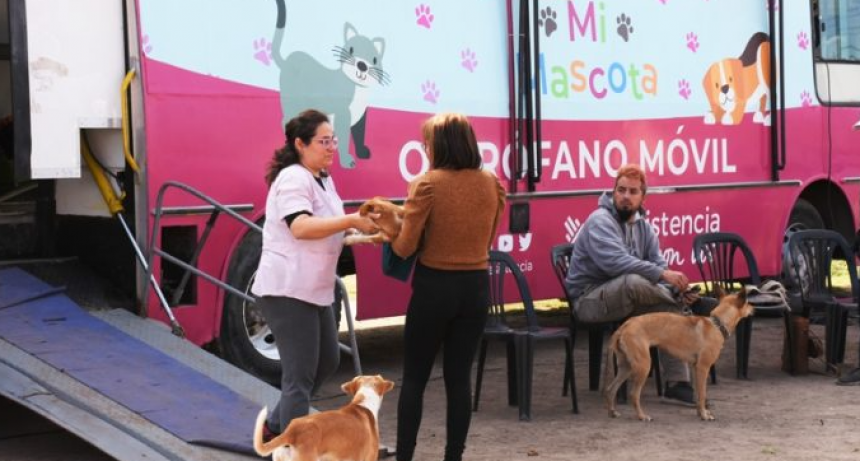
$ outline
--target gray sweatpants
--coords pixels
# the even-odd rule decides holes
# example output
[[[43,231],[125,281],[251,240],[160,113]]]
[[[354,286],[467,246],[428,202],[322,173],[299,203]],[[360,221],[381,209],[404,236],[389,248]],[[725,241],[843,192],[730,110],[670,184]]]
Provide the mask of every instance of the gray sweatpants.
[[[272,331],[279,354],[282,368],[280,399],[270,413],[267,422],[269,428],[278,433],[282,432],[294,418],[308,415],[310,408],[310,398],[327,378],[331,377],[338,368],[340,357],[335,316],[331,306],[318,306],[288,297],[266,297],[258,298],[257,303],[260,307],[267,322]]]
[[[636,274],[625,274],[603,284],[590,287],[576,299],[574,308],[578,320],[587,323],[618,321],[632,316],[655,312],[675,312],[682,313],[683,307],[675,300],[667,287],[659,284],[655,284]],[[660,354],[661,364],[666,381],[690,381],[689,369],[687,365],[668,354]]]

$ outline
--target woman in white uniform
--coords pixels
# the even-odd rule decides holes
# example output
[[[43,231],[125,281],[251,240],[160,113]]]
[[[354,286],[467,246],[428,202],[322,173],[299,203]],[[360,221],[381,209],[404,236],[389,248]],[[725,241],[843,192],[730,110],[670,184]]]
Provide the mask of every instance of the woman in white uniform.
[[[339,363],[337,330],[333,308],[337,261],[341,251],[345,232],[352,228],[367,234],[379,230],[372,220],[357,213],[345,214],[342,202],[327,171],[337,153],[337,139],[326,115],[316,110],[305,110],[285,125],[285,146],[274,153],[266,178],[270,187],[266,203],[266,219],[263,229],[263,249],[252,291],[273,334],[280,357],[282,370],[280,399],[268,417],[264,432],[269,436],[282,432],[292,419],[309,414],[310,398],[323,382],[335,372]]]

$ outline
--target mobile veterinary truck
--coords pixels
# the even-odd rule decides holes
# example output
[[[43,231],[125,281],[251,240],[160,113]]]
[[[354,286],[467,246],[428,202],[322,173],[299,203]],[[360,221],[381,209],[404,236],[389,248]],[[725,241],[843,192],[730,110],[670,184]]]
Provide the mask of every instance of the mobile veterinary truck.
[[[311,106],[331,115],[341,147],[331,173],[349,209],[376,195],[403,200],[408,182],[428,169],[419,129],[422,120],[439,111],[467,113],[475,127],[485,166],[508,187],[508,206],[494,248],[509,252],[524,270],[536,298],[555,298],[561,294],[548,260],[551,245],[571,240],[623,163],[639,162],[649,174],[647,218],[659,236],[668,262],[693,275],[691,244],[696,234],[717,231],[739,232],[752,246],[763,274],[779,274],[782,238],[789,226],[832,228],[849,237],[856,230],[860,189],[860,133],[852,129],[860,118],[860,2],[847,0],[780,1],[760,0],[574,0],[510,1],[400,0],[299,2],[294,0],[75,0],[1,0],[6,17],[0,83],[2,116],[12,115],[15,142],[4,162],[10,176],[0,195],[35,180],[40,196],[35,235],[70,239],[114,274],[129,274],[143,313],[162,320],[166,317],[129,248],[105,255],[94,249],[119,231],[81,156],[90,149],[113,190],[125,192],[113,211],[126,219],[188,338],[199,344],[217,344],[227,359],[268,379],[277,379],[277,353],[266,325],[252,304],[195,276],[183,281],[185,271],[152,251],[150,242],[247,293],[260,253],[260,236],[237,221],[220,219],[210,227],[212,207],[195,196],[170,190],[158,201],[163,185],[175,182],[201,191],[252,222],[262,223],[266,190],[263,175],[274,149],[283,143],[283,121]],[[410,288],[381,274],[378,246],[345,249],[339,274],[356,274],[358,319],[402,315]],[[196,254],[196,243],[207,240],[205,249]],[[158,204],[162,223],[153,227]]]

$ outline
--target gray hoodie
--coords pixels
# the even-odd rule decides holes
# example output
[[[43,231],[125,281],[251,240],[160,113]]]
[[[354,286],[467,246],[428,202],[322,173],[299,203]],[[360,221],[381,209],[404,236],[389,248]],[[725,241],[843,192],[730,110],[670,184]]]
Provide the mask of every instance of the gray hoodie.
[[[618,214],[614,206],[611,192],[606,192],[598,199],[598,209],[591,214],[577,234],[568,274],[564,283],[570,296],[576,298],[593,286],[602,284],[621,275],[628,274],[638,274],[656,284],[667,264],[660,251],[658,239],[650,225],[637,213],[632,222],[621,224],[618,219]]]

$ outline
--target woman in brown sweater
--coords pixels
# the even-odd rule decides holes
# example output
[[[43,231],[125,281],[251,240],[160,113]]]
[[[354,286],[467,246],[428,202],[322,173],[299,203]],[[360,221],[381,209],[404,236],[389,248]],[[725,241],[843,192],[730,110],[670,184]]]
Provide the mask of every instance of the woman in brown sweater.
[[[430,171],[410,182],[401,232],[391,242],[393,251],[403,258],[417,252],[417,262],[412,281],[413,292],[407,311],[405,324],[403,382],[398,406],[397,461],[412,460],[421,419],[424,393],[438,349],[443,348],[443,373],[447,399],[447,437],[445,461],[459,461],[462,457],[471,417],[471,368],[484,326],[488,301],[488,254],[504,204],[505,192],[495,175],[481,170],[482,162],[474,132],[466,117],[458,114],[439,114],[426,121],[422,127],[425,149],[431,165]]]

